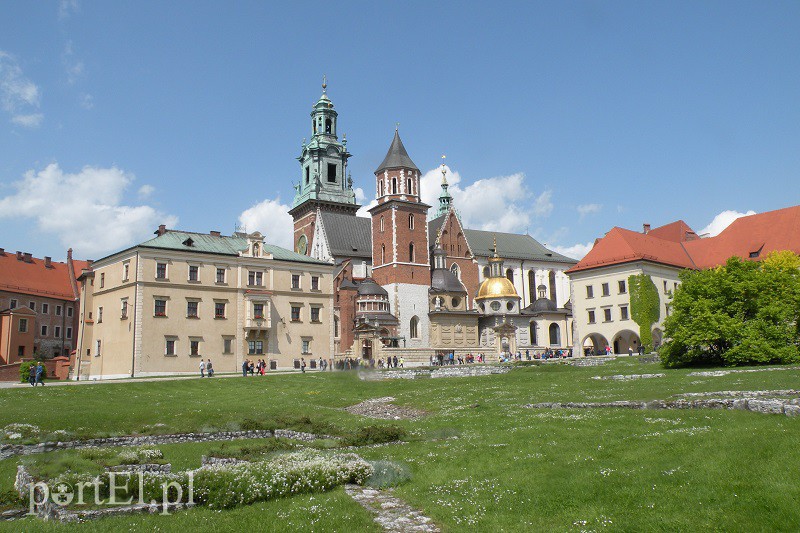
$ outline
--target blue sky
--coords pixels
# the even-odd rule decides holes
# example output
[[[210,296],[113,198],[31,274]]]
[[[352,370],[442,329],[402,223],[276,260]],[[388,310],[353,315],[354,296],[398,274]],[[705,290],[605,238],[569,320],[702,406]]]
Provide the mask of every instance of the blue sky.
[[[386,153],[397,121],[406,147],[427,178],[427,198],[435,197],[441,154],[446,155],[457,206],[470,227],[530,233],[549,246],[578,255],[613,226],[640,228],[643,221],[658,225],[682,218],[697,230],[716,231],[738,213],[766,211],[799,203],[800,187],[800,2],[498,2],[475,4],[440,2],[96,2],[70,0],[61,2],[7,1],[0,9],[0,247],[62,258],[70,245],[79,257],[95,258],[146,239],[160,222],[187,230],[232,232],[236,222],[266,234],[269,241],[292,246],[286,206],[291,203],[301,140],[310,135],[308,115],[319,94],[323,72],[351,153],[350,170],[367,203],[374,195],[373,171]]]

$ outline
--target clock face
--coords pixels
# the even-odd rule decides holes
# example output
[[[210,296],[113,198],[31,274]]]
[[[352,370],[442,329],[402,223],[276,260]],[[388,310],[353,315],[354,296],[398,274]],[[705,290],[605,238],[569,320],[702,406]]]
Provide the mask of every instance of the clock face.
[[[297,242],[297,252],[303,255],[306,255],[307,249],[307,239],[305,235],[301,235]]]

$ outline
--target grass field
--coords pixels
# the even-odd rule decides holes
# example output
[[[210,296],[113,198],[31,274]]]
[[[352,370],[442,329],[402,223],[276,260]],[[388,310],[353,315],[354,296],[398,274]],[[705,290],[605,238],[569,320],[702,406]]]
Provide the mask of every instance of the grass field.
[[[390,424],[348,414],[342,408],[370,398],[394,395],[396,404],[424,409],[429,415],[414,421],[392,421],[408,430],[408,437],[400,443],[357,450],[364,459],[390,459],[408,465],[413,477],[395,489],[395,494],[434,519],[444,531],[664,531],[723,530],[727,531],[800,530],[799,420],[777,415],[718,410],[640,411],[616,409],[568,410],[527,410],[523,404],[540,402],[668,399],[683,392],[800,388],[800,369],[746,373],[715,377],[692,377],[687,369],[665,370],[658,365],[627,358],[598,367],[574,368],[560,364],[517,368],[508,374],[471,378],[363,382],[347,372],[233,379],[169,381],[0,390],[0,427],[13,423],[32,423],[42,430],[27,440],[45,440],[53,431],[66,430],[69,438],[239,429],[247,419],[272,427],[287,427],[343,435],[365,425]],[[195,509],[168,516],[130,516],[80,524],[47,524],[29,519],[0,524],[0,530],[83,530],[227,531],[242,530],[291,531],[376,531],[370,516],[339,488],[327,493],[291,497],[226,511]],[[221,443],[158,446],[175,469],[196,468],[201,456]],[[23,460],[57,465],[74,463],[68,451],[0,461],[0,490],[10,490],[17,463]],[[593,376],[664,371],[667,377],[632,381],[596,380]]]

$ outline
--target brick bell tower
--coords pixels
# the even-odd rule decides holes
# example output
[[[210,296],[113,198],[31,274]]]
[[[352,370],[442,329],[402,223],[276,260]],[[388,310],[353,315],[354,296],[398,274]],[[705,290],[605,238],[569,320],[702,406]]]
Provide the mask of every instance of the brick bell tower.
[[[429,324],[427,298],[430,285],[430,267],[427,221],[427,212],[430,206],[421,202],[420,191],[420,171],[409,156],[396,129],[391,145],[385,158],[375,172],[376,182],[377,205],[369,210],[372,217],[373,279],[388,292],[392,314],[399,320],[398,334],[408,347],[428,347]]]
[[[347,150],[346,135],[340,143],[337,134],[337,122],[338,114],[328,96],[326,79],[323,78],[322,95],[313,107],[311,114],[312,136],[307,144],[304,138],[298,159],[301,169],[301,177],[299,183],[293,184],[296,192],[289,214],[294,218],[294,245],[295,251],[304,255],[310,255],[316,220],[317,210],[338,212],[354,216],[360,207],[356,202],[351,178],[347,173],[347,161],[351,155]]]

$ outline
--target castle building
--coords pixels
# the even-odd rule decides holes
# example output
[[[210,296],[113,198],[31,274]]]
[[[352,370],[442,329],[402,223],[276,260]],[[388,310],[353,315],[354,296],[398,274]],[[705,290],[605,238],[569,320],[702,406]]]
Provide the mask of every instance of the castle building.
[[[442,165],[442,190],[431,221],[428,216],[431,207],[422,202],[420,189],[421,171],[412,160],[396,128],[386,155],[374,172],[376,205],[369,209],[370,218],[359,217],[350,177],[345,182],[343,173],[350,154],[336,136],[337,115],[323,83],[323,94],[312,110],[312,140],[302,145],[300,182],[295,185],[296,194],[291,212],[294,222],[295,251],[334,265],[334,354],[338,357],[381,358],[401,349],[407,360],[417,357],[421,362],[438,352],[509,351],[513,348],[539,351],[566,348],[570,342],[569,280],[564,272],[577,262],[544,247],[529,235],[483,231],[464,227],[447,184],[446,168]],[[491,308],[489,287],[501,285],[513,289],[513,305],[510,310],[505,299],[499,312]],[[560,334],[529,333],[545,326],[549,332],[551,323],[556,323]],[[487,332],[498,325],[505,320],[503,335]],[[484,293],[478,292],[488,280]]]

